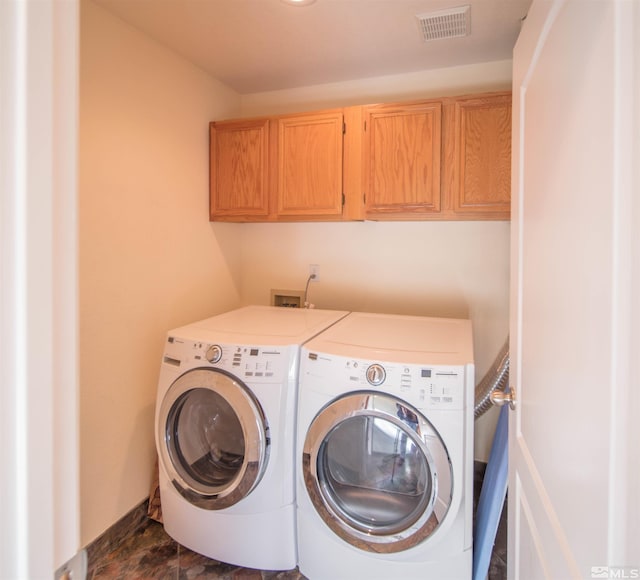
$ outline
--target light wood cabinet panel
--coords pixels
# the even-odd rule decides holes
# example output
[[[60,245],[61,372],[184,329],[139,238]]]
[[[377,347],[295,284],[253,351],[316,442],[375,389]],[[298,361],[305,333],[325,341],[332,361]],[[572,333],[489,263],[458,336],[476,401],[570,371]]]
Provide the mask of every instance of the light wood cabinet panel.
[[[366,216],[380,220],[385,215],[392,219],[402,215],[417,218],[422,214],[439,212],[441,206],[440,185],[441,123],[442,106],[440,100],[415,104],[374,106],[365,108],[365,130],[364,181]]]
[[[365,212],[362,178],[363,136],[363,107],[358,106],[344,108],[345,132],[343,138],[343,186],[344,202],[342,220],[364,220]]]
[[[343,207],[343,128],[344,124],[342,112],[327,114],[314,114],[283,118],[277,121],[278,129],[277,162],[278,166],[276,195],[278,216],[341,216]]]
[[[210,124],[210,219],[236,218],[241,219],[266,219],[269,214],[269,139],[270,120],[266,119],[248,121],[215,122]]]
[[[456,214],[474,216],[485,219],[508,219],[510,214],[511,172],[511,93],[456,99],[453,105],[452,134],[450,138],[449,150],[453,150],[453,166],[450,171],[447,188],[450,193],[452,210]]]

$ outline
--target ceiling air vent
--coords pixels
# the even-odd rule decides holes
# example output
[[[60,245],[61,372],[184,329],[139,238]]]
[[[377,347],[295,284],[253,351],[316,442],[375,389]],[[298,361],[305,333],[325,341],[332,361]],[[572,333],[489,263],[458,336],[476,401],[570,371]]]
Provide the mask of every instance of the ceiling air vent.
[[[434,12],[426,14],[416,15],[425,42],[433,40],[459,37],[466,36],[470,33],[470,5]]]

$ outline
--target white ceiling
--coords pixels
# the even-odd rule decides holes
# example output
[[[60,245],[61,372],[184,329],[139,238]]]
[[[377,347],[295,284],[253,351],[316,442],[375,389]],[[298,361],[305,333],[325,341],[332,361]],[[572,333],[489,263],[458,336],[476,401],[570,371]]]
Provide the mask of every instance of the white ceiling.
[[[205,70],[240,94],[244,94],[477,63],[511,59],[512,50],[531,0],[319,0],[308,6],[290,6],[279,0],[94,0],[99,4]],[[471,5],[471,33],[469,37],[424,42],[416,15],[463,5]]]

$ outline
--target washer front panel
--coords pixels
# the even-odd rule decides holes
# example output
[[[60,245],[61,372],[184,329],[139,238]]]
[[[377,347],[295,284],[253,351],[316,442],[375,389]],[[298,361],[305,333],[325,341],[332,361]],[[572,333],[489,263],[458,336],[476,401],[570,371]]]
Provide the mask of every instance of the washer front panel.
[[[161,404],[158,426],[159,455],[161,463],[177,491],[191,503],[205,509],[222,509],[235,504],[249,494],[259,482],[266,468],[269,452],[269,428],[262,408],[249,389],[232,375],[218,369],[201,368],[189,371],[178,377],[168,390]]]
[[[340,397],[329,404],[317,414],[308,431],[303,450],[303,475],[308,494],[316,510],[330,528],[343,539],[361,549],[374,552],[399,552],[414,546],[432,535],[443,520],[452,501],[453,487],[451,462],[444,443],[431,423],[414,407],[395,397],[370,391],[359,391]]]

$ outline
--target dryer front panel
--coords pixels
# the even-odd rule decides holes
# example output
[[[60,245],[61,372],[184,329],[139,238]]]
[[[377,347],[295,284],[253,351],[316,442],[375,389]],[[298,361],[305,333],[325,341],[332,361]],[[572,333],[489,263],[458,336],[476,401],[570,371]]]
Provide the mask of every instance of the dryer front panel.
[[[367,551],[386,553],[406,550],[422,542],[433,534],[444,519],[452,500],[453,486],[451,462],[446,447],[434,427],[417,409],[394,396],[364,390],[337,398],[318,413],[308,429],[303,451],[303,477],[308,494],[317,512],[332,530],[350,544]]]
[[[157,425],[157,443],[161,465],[180,494],[197,507],[214,510],[230,507],[249,495],[262,478],[268,462],[270,440],[267,422],[261,405],[247,386],[232,375],[219,369],[200,368],[189,371],[177,378],[168,390],[162,402]]]

